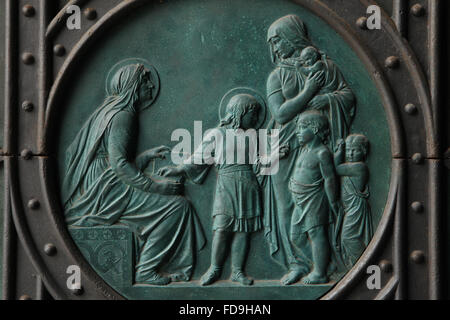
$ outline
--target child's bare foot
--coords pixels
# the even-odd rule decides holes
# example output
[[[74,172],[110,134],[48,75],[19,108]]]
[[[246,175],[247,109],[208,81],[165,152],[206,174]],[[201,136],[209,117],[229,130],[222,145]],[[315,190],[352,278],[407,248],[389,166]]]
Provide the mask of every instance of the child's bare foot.
[[[234,271],[232,275],[231,280],[234,282],[238,282],[242,284],[243,285],[248,286],[253,285],[254,280],[248,277],[247,277],[243,271]]]
[[[306,276],[302,281],[302,283],[307,284],[323,284],[328,282],[329,280],[327,276],[325,274],[325,276],[317,274],[317,273],[312,272]]]
[[[292,270],[281,279],[281,283],[284,285],[291,285],[297,282],[306,274],[304,270],[297,268],[299,269],[294,269]]]
[[[200,282],[201,285],[204,286],[210,285],[218,280],[221,274],[221,268],[211,266],[205,274],[201,277]]]

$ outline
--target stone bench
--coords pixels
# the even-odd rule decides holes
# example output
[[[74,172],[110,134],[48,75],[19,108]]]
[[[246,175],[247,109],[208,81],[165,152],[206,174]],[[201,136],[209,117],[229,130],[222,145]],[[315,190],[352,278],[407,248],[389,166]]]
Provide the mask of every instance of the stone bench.
[[[96,272],[109,284],[114,287],[128,287],[133,285],[134,273],[134,240],[133,233],[125,226],[100,226],[98,227],[69,227],[69,232],[83,255]]]

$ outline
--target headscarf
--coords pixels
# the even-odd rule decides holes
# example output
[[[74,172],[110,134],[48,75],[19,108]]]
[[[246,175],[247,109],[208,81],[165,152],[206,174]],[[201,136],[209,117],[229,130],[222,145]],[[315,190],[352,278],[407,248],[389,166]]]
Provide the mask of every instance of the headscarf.
[[[95,156],[99,145],[106,130],[114,117],[121,111],[127,109],[135,113],[135,108],[138,101],[138,90],[145,72],[144,65],[140,64],[130,64],[119,69],[107,85],[107,91],[108,95],[103,103],[90,117],[67,150],[65,166],[66,170],[63,183],[62,193],[64,206],[70,201],[78,188],[81,184],[82,180]]]
[[[294,15],[288,15],[275,21],[270,27],[268,31],[267,39],[268,43],[274,37],[278,36],[285,40],[289,42],[293,48],[297,50],[302,49],[309,46],[313,46],[309,38],[306,26],[303,22],[298,16]],[[271,55],[274,63],[279,63],[271,45]]]

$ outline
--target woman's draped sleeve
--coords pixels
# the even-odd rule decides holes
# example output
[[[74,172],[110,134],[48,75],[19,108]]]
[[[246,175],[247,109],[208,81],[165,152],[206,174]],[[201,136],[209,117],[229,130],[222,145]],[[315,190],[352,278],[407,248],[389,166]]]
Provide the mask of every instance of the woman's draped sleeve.
[[[127,112],[122,111],[117,114],[112,121],[109,133],[108,146],[107,144],[108,156],[112,170],[116,173],[117,177],[127,185],[148,192],[150,191],[152,180],[139,170],[131,160],[132,156],[129,153],[129,147],[132,143],[133,135],[130,128],[133,128],[133,116]]]

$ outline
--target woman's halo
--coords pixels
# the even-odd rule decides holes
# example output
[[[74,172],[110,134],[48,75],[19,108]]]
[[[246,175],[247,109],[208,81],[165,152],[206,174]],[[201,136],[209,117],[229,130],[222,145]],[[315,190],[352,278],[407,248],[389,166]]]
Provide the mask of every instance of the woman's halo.
[[[264,98],[256,90],[249,88],[244,87],[240,87],[231,90],[225,94],[221,101],[219,109],[219,117],[222,121],[226,116],[226,108],[231,98],[236,95],[241,94],[248,94],[254,96],[260,105],[261,107],[259,114],[258,121],[256,125],[255,124],[255,129],[260,129],[264,124],[266,119],[267,109],[266,103]]]
[[[149,73],[150,79],[154,85],[152,100],[148,102],[151,104],[155,101],[158,96],[160,89],[160,82],[159,75],[155,67],[146,60],[141,58],[130,58],[121,61],[115,64],[110,70],[107,76],[106,81],[106,86],[107,94],[111,96],[111,91],[110,87],[112,79],[117,72],[123,67],[129,65],[133,65],[140,64],[144,65],[145,69],[149,70],[150,74]]]

